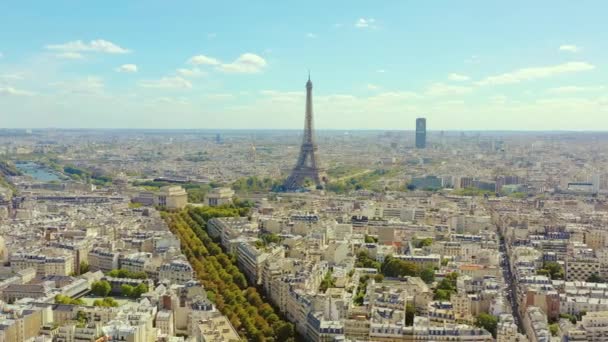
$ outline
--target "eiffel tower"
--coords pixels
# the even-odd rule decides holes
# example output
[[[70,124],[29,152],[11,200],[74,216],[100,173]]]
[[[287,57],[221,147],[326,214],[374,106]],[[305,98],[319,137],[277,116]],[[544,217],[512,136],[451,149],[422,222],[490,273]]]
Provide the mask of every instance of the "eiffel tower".
[[[319,163],[316,154],[318,148],[314,141],[313,124],[312,91],[312,83],[309,76],[306,85],[307,94],[306,97],[306,110],[304,136],[297,162],[293,169],[291,174],[284,184],[285,189],[289,191],[297,190],[303,187],[306,179],[310,179],[317,187],[321,187],[327,182],[327,178],[323,169],[319,168]]]

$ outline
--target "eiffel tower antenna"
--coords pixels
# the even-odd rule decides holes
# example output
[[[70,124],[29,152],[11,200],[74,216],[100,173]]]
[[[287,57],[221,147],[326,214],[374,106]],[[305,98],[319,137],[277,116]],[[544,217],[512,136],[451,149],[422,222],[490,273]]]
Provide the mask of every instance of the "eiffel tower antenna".
[[[313,86],[310,77],[310,69],[309,76],[306,86],[307,93],[306,96],[306,103],[305,124],[303,140],[297,162],[293,169],[291,174],[287,179],[284,185],[286,190],[296,190],[302,187],[307,178],[311,180],[318,186],[323,186],[327,181],[324,170],[319,167],[317,152],[318,148],[314,140],[312,93]]]

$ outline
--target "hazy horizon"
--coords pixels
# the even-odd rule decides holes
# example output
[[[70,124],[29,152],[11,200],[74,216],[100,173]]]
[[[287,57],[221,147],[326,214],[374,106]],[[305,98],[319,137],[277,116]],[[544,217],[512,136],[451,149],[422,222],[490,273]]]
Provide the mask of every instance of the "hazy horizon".
[[[126,131],[166,132],[177,131],[216,133],[227,132],[280,132],[284,131],[291,132],[300,132],[304,129],[292,128],[131,128],[123,127],[109,128],[99,127],[95,128],[91,127],[70,128],[52,127],[44,127],[32,128],[18,127],[10,128],[0,127],[0,132],[5,131],[19,131],[23,132],[32,130],[32,132],[41,131]],[[474,130],[454,129],[437,130],[427,129],[427,133],[433,134],[448,133],[546,133],[575,133],[588,134],[597,133],[601,134],[606,133],[608,134],[608,130],[531,130],[517,129],[503,130],[481,129]],[[340,128],[322,128],[320,129],[315,129],[315,132],[342,132],[346,133],[353,132],[400,132],[415,133],[415,129],[385,129],[381,128],[373,129],[356,128],[352,129]]]

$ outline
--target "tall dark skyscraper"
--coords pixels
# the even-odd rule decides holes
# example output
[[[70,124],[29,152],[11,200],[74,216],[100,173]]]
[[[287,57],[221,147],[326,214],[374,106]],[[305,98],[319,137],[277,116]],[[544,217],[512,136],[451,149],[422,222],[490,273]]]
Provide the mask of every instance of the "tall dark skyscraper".
[[[287,190],[296,190],[304,185],[306,179],[309,179],[321,188],[327,180],[323,169],[319,167],[317,155],[317,146],[314,140],[312,91],[313,86],[309,74],[309,78],[306,84],[306,104],[305,125],[303,141],[301,147],[299,156],[296,164],[291,174],[287,179],[284,185]]]
[[[426,146],[426,119],[424,118],[417,118],[416,121],[416,135],[415,142],[416,148],[425,148]]]

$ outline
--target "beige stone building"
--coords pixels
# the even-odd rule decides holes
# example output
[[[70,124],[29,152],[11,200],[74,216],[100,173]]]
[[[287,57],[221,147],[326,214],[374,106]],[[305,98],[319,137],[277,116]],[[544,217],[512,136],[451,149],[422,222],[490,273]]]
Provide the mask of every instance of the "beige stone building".
[[[231,324],[227,317],[222,315],[217,315],[217,316],[208,318],[200,321],[197,325],[196,336],[196,341],[199,342],[215,341],[230,342],[237,342],[242,341],[237,332]]]
[[[228,188],[216,188],[206,195],[205,199],[205,203],[209,206],[218,206],[232,203],[232,199],[236,193],[232,189]]]
[[[157,196],[157,205],[171,209],[181,209],[185,207],[188,203],[188,199],[187,192],[180,186],[163,186],[160,190]]]

